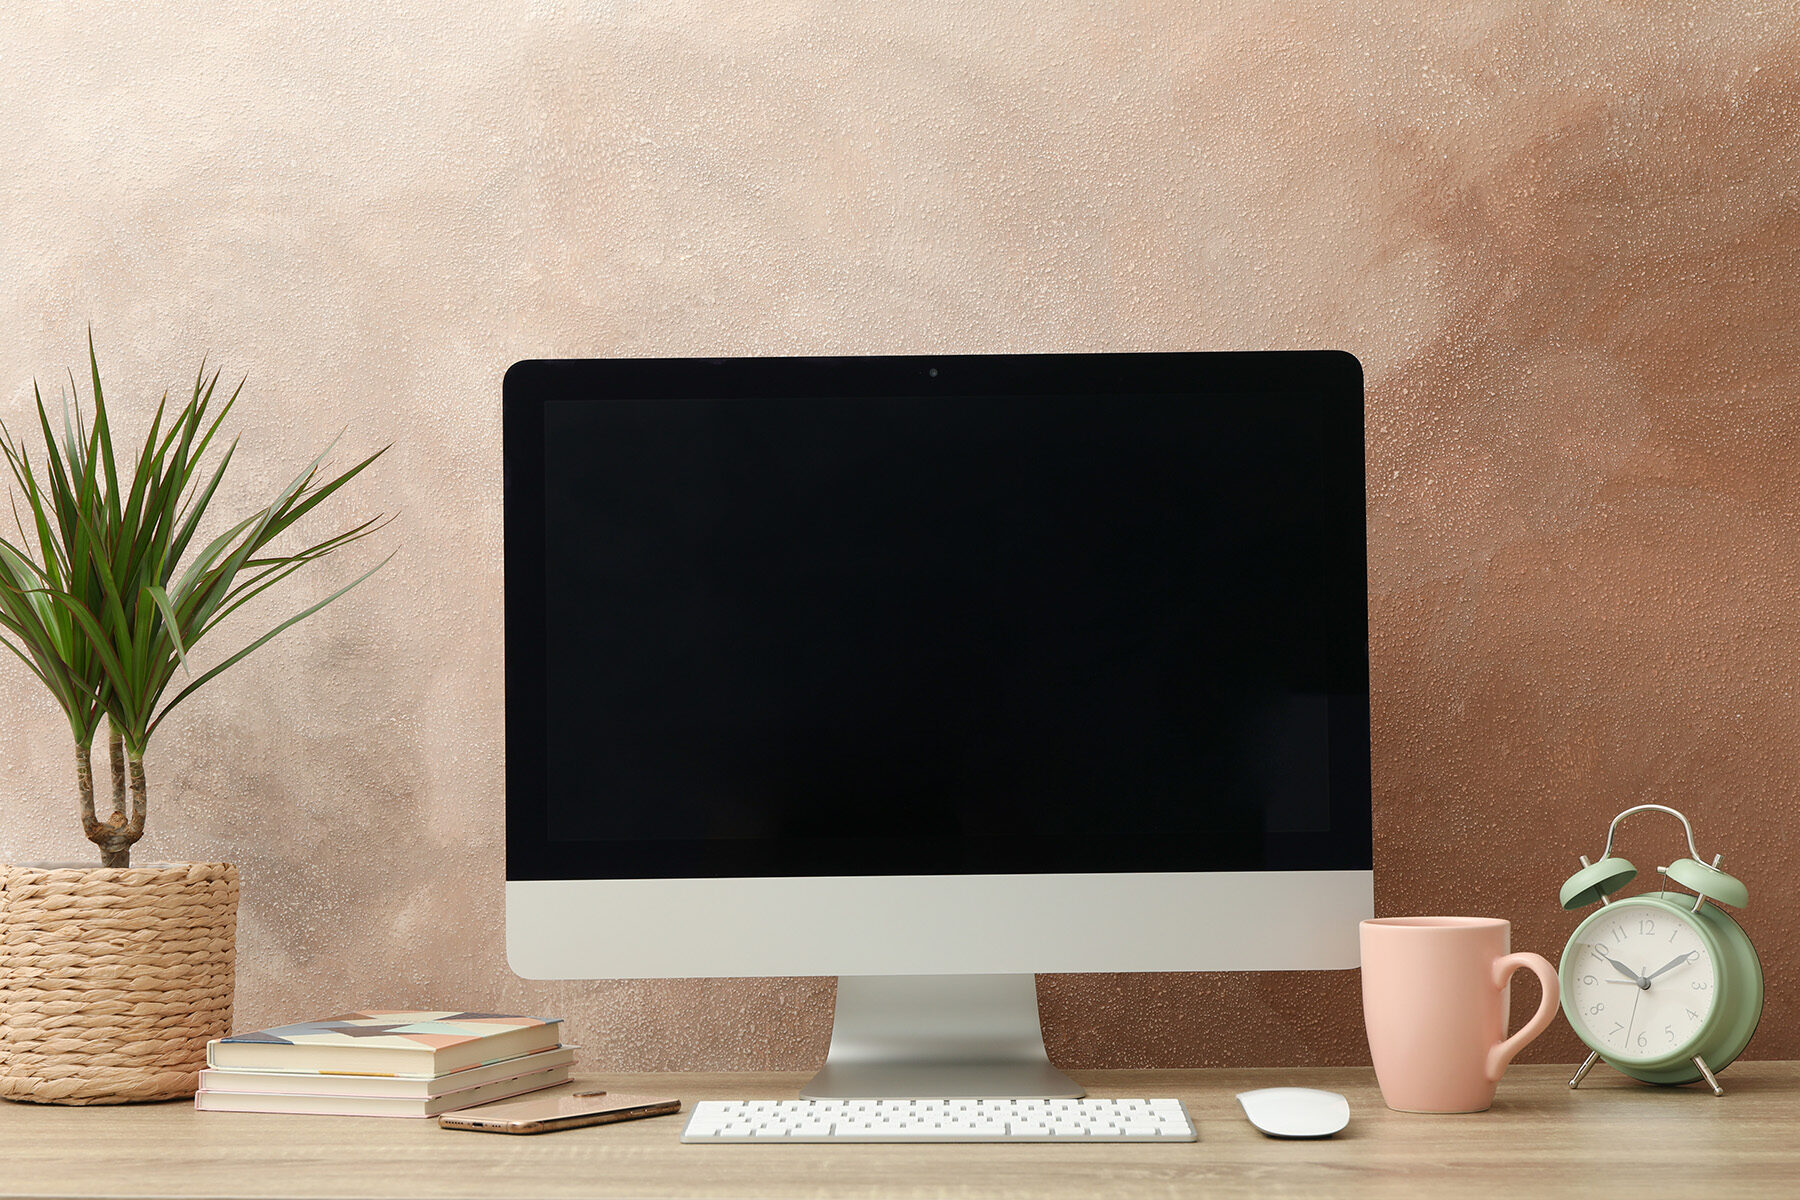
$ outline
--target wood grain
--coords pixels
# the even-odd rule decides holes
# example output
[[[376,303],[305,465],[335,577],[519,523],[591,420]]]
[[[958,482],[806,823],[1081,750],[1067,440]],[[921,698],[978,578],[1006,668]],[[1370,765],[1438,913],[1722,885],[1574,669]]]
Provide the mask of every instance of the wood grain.
[[[1175,1145],[685,1146],[677,1142],[685,1115],[527,1137],[451,1132],[424,1121],[199,1113],[183,1102],[95,1110],[12,1104],[0,1106],[0,1194],[7,1197],[686,1196],[1237,1197],[1580,1196],[1666,1193],[1678,1180],[1699,1181],[1715,1195],[1792,1197],[1800,1185],[1800,1063],[1739,1063],[1723,1077],[1728,1095],[1720,1100],[1694,1088],[1652,1089],[1597,1068],[1577,1093],[1566,1088],[1570,1066],[1514,1067],[1488,1114],[1425,1117],[1386,1110],[1367,1068],[1080,1073],[1094,1095],[1180,1097],[1199,1127],[1200,1141]],[[1345,1133],[1324,1142],[1285,1142],[1265,1138],[1245,1123],[1234,1097],[1237,1091],[1277,1085],[1319,1085],[1348,1095],[1353,1119]],[[694,1099],[793,1097],[804,1077],[785,1074],[583,1076],[568,1086]]]

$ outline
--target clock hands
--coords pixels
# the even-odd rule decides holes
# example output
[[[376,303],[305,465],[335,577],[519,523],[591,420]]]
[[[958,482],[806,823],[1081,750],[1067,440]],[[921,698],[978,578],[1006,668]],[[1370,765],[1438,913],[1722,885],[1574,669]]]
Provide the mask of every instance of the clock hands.
[[[1666,972],[1682,964],[1692,960],[1695,952],[1690,952],[1678,956],[1663,966],[1643,977],[1643,986],[1648,987],[1649,981]]]
[[[1649,988],[1649,982],[1647,978],[1639,975],[1618,960],[1603,955],[1613,968],[1627,977],[1629,981],[1635,984],[1641,989]]]
[[[1632,1052],[1632,1038],[1635,1028],[1636,1015],[1642,993],[1650,989],[1653,980],[1670,971],[1695,960],[1700,954],[1696,951],[1690,951],[1676,956],[1653,972],[1646,967],[1642,972],[1635,971],[1624,963],[1603,953],[1595,945],[1594,952],[1612,967],[1622,978],[1611,978],[1601,981],[1608,984],[1629,984],[1635,987],[1631,1011],[1625,1024],[1623,1041],[1626,1052]]]
[[[1695,952],[1691,951],[1685,954],[1679,955],[1655,971],[1640,975],[1616,959],[1606,958],[1613,967],[1628,978],[1607,980],[1606,983],[1631,983],[1642,989],[1648,989],[1655,978],[1693,959]]]

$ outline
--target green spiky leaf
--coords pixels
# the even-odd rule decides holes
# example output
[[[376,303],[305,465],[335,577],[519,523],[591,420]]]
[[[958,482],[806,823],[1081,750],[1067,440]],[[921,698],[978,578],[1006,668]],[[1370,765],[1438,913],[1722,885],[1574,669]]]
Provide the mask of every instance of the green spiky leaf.
[[[12,504],[22,543],[0,539],[0,639],[57,698],[80,745],[90,743],[103,717],[112,720],[132,756],[141,757],[150,734],[179,702],[254,651],[365,580],[380,564],[196,674],[193,656],[244,604],[386,523],[375,517],[286,553],[272,548],[275,540],[367,468],[387,447],[328,478],[322,473],[330,445],[259,509],[220,522],[225,528],[191,555],[190,549],[209,517],[239,443],[233,437],[212,453],[220,428],[243,392],[243,380],[216,406],[219,372],[202,363],[185,402],[173,408],[165,392],[136,454],[116,454],[111,412],[91,336],[88,347],[92,418],[89,422],[72,374],[59,438],[41,393],[34,388],[37,422],[45,446],[41,466],[1,423],[0,450],[12,479]],[[179,671],[190,681],[171,696],[168,690]]]

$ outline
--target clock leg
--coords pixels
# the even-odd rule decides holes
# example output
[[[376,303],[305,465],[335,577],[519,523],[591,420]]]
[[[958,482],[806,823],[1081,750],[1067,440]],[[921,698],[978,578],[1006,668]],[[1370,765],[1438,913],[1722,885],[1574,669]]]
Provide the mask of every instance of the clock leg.
[[[1599,1057],[1597,1051],[1590,1053],[1568,1084],[1571,1089],[1577,1088],[1585,1076]]]
[[[1697,1055],[1691,1060],[1699,1070],[1716,1097],[1723,1096],[1724,1092],[1722,1087],[1718,1082],[1714,1074],[1701,1056]]]

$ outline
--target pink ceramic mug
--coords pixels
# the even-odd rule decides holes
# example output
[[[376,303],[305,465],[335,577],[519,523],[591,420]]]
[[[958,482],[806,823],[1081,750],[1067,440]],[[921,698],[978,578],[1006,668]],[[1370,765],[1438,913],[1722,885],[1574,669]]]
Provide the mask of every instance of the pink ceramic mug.
[[[1548,1027],[1558,1011],[1559,987],[1556,969],[1541,955],[1510,952],[1510,923],[1504,919],[1461,917],[1402,917],[1361,921],[1360,933],[1364,1014],[1373,1063],[1385,1103],[1395,1110],[1431,1113],[1481,1112],[1491,1106],[1499,1079],[1514,1056]],[[1522,966],[1535,972],[1544,990],[1538,1010],[1516,1034],[1506,1037],[1511,976]]]

